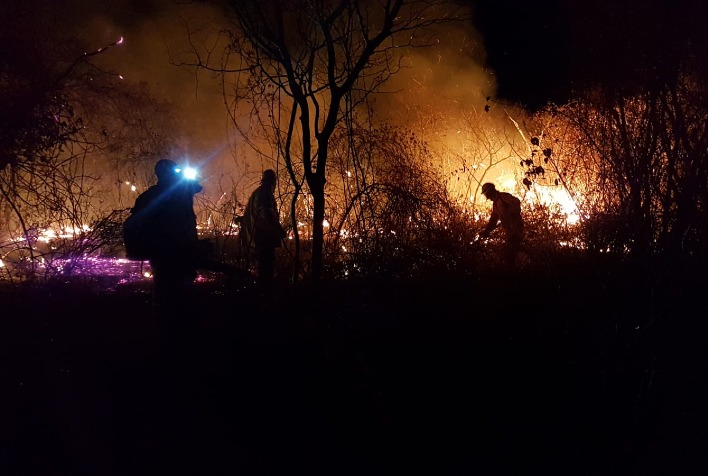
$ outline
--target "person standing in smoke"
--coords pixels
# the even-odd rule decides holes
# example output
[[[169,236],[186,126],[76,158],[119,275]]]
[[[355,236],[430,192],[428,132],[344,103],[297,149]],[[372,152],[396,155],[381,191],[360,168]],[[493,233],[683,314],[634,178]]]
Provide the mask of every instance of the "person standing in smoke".
[[[241,243],[245,250],[255,250],[258,269],[258,286],[265,290],[271,287],[275,269],[275,249],[281,246],[282,241],[286,234],[280,223],[278,210],[274,196],[276,181],[276,174],[274,170],[266,169],[262,175],[260,186],[253,191],[247,203],[241,222]]]
[[[159,181],[137,197],[131,214],[136,215],[144,229],[145,240],[149,240],[148,257],[152,269],[154,288],[154,306],[156,311],[163,311],[170,314],[177,313],[184,309],[190,298],[193,284],[196,274],[198,258],[198,237],[193,203],[194,195],[202,191],[203,187],[195,180],[184,177],[176,163],[168,159],[160,159],[155,166],[155,173]]]
[[[487,238],[492,231],[500,224],[505,234],[504,261],[505,265],[509,268],[515,268],[517,256],[520,250],[523,236],[524,223],[521,214],[520,200],[507,192],[502,192],[498,191],[493,183],[485,183],[482,187],[482,194],[489,200],[493,201],[493,208],[489,221],[487,225],[480,235],[481,238]]]

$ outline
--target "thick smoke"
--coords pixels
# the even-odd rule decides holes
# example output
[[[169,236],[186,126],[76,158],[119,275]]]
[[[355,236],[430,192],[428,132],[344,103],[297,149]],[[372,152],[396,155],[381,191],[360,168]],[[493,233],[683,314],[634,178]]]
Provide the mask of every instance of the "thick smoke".
[[[227,125],[219,80],[205,73],[195,73],[194,69],[175,64],[188,47],[187,30],[207,27],[215,29],[218,18],[217,11],[200,4],[179,4],[168,0],[136,1],[113,1],[108,4],[79,0],[74,0],[60,7],[65,12],[72,12],[64,25],[67,35],[77,36],[84,44],[98,48],[124,37],[123,44],[98,58],[100,65],[121,75],[127,82],[144,83],[155,98],[170,103],[177,114],[181,129],[177,135],[183,149],[197,160],[212,159],[227,150],[225,133]]]
[[[124,37],[123,45],[98,58],[102,65],[122,75],[126,81],[145,84],[156,98],[170,102],[178,114],[180,129],[177,134],[181,147],[192,161],[203,164],[203,176],[208,177],[205,190],[218,193],[229,184],[218,185],[225,175],[239,178],[246,171],[260,171],[260,164],[242,164],[245,156],[229,134],[229,122],[223,100],[220,77],[175,64],[187,58],[191,49],[187,31],[196,32],[192,39],[200,50],[209,46],[201,41],[215,37],[224,22],[223,13],[200,2],[176,2],[168,0],[115,0],[109,3],[95,2],[88,0],[72,0],[50,7],[66,35],[78,37],[85,44],[100,47]],[[465,117],[471,111],[483,111],[495,94],[494,75],[484,68],[485,57],[483,40],[470,25],[457,24],[439,32],[436,46],[419,49],[414,48],[403,51],[404,68],[384,87],[387,93],[378,95],[374,106],[380,119],[411,129],[431,143],[440,142],[454,148],[454,139],[465,126]],[[239,186],[247,188],[253,185],[253,179],[244,179]]]

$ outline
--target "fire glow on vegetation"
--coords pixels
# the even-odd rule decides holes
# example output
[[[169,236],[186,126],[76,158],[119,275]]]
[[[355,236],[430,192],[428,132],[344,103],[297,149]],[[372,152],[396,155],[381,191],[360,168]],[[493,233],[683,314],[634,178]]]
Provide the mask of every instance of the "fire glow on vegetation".
[[[115,256],[98,256],[94,254],[82,254],[68,257],[58,254],[56,250],[60,241],[69,242],[79,239],[93,230],[89,225],[83,225],[79,227],[58,227],[31,231],[28,236],[22,235],[11,238],[8,243],[22,245],[0,246],[0,267],[4,274],[0,275],[0,279],[27,274],[30,270],[44,276],[70,274],[76,276],[86,276],[115,278],[117,285],[152,280],[152,271],[148,261],[137,261]],[[213,277],[201,274],[200,282],[212,281]],[[28,239],[34,256],[30,257],[27,243]]]
[[[74,239],[82,233],[91,231],[91,228],[87,225],[83,225],[80,227],[74,227],[59,229],[47,229],[41,231],[38,237],[38,241],[45,243],[49,243],[54,240],[59,239]]]
[[[47,259],[41,258],[36,261],[36,271],[45,274],[51,271],[59,275],[68,274],[75,276],[112,278],[115,285],[119,286],[134,283],[148,283],[152,281],[153,275],[149,262],[145,262],[112,257],[86,256],[79,257]],[[218,277],[213,273],[199,271],[197,278],[198,283],[207,283],[215,281]],[[9,267],[4,261],[0,259],[0,269],[10,272]],[[13,263],[12,267],[17,267],[18,263]]]
[[[536,184],[533,188],[533,191],[526,195],[525,201],[533,206],[537,203],[551,207],[557,207],[559,212],[565,217],[566,224],[571,225],[575,225],[580,219],[578,208],[575,202],[565,189],[558,187],[551,187]]]
[[[28,236],[24,235],[16,236],[9,241],[16,243],[26,242],[28,239],[32,242],[39,242],[47,244],[60,239],[67,240],[77,239],[82,233],[87,233],[92,231],[90,226],[86,225],[82,225],[81,227],[64,227],[48,228],[40,230],[28,230]]]
[[[529,189],[523,192],[525,188],[511,171],[504,171],[495,179],[490,181],[496,184],[498,190],[516,195],[522,200],[522,207],[526,207],[533,208],[539,206],[544,206],[558,213],[563,217],[565,224],[571,226],[577,224],[580,219],[579,211],[576,202],[564,188],[559,186],[551,186],[540,184],[535,184]],[[474,215],[476,219],[483,218],[484,214],[475,210]],[[473,195],[469,200],[472,204],[476,201]]]

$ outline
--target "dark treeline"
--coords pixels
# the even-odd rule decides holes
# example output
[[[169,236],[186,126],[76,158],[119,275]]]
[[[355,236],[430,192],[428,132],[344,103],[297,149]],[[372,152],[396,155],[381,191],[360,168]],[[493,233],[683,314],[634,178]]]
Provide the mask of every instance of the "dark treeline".
[[[576,94],[600,84],[608,87],[630,91],[637,85],[661,87],[676,80],[678,72],[690,69],[705,79],[708,72],[704,52],[708,46],[708,37],[702,21],[708,13],[704,2],[655,0],[641,2],[604,0],[595,2],[556,0],[499,2],[480,0],[466,2],[473,7],[475,25],[483,34],[488,55],[488,65],[494,70],[499,82],[499,96],[509,100],[521,103],[534,110],[549,102],[564,103]]]

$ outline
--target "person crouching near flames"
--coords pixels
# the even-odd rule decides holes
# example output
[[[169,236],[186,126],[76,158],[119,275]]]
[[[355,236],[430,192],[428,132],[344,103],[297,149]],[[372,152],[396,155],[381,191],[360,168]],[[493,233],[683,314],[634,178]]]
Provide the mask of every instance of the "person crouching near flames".
[[[521,214],[520,200],[514,196],[506,192],[502,192],[498,191],[493,183],[485,183],[482,187],[482,194],[489,200],[493,202],[492,212],[488,223],[480,235],[481,238],[487,238],[492,231],[500,224],[505,234],[504,259],[504,264],[509,268],[515,268],[517,257],[521,248],[523,236],[524,223]]]
[[[262,174],[260,186],[253,191],[247,203],[241,222],[241,243],[245,250],[255,250],[258,269],[257,274],[257,282],[262,291],[266,291],[271,288],[274,275],[276,258],[275,249],[281,246],[286,233],[280,223],[278,210],[274,196],[277,178],[275,170],[267,169]]]

